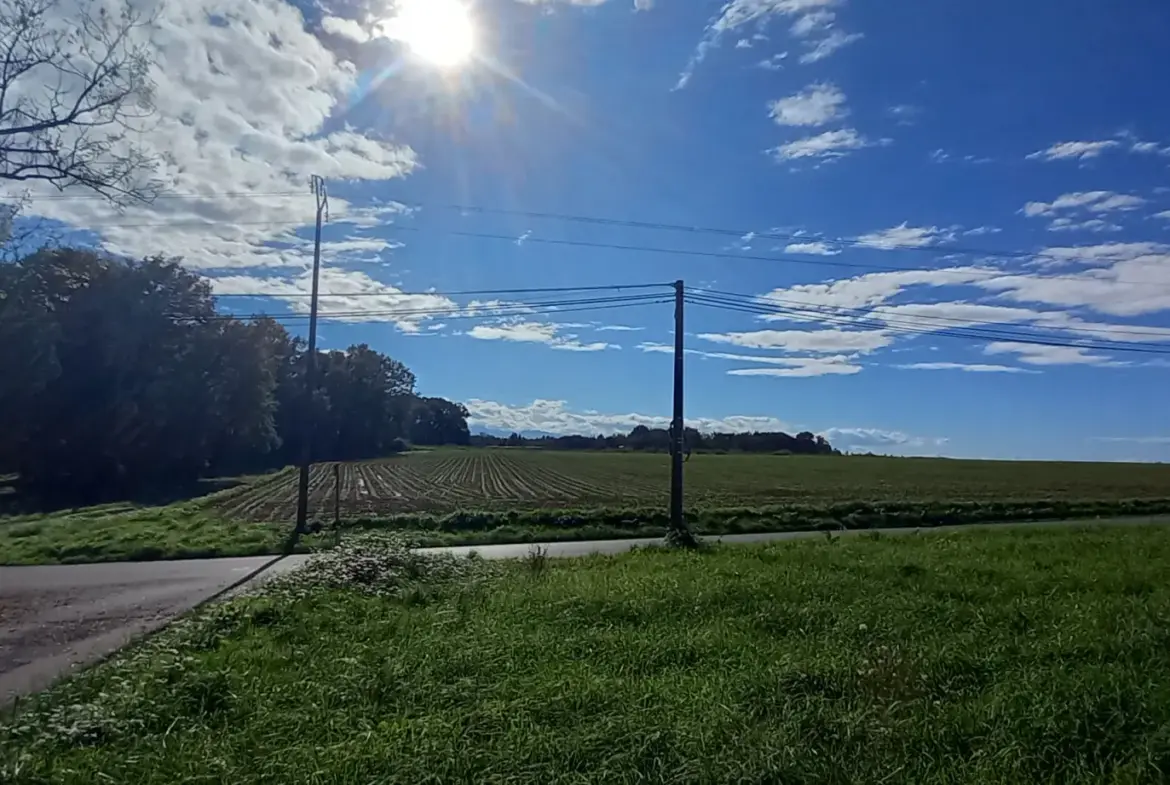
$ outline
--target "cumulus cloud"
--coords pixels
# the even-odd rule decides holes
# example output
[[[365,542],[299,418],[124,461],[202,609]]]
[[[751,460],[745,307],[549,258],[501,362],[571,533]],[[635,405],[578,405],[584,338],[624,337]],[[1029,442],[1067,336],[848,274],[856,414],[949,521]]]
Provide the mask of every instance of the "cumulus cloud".
[[[1137,209],[1145,204],[1146,200],[1140,197],[1108,191],[1089,191],[1063,194],[1051,203],[1037,202],[1028,202],[1022,210],[1027,217],[1050,216],[1062,211],[1086,210],[1101,213],[1119,210],[1125,211]]]
[[[189,198],[163,198],[117,211],[96,199],[37,199],[43,193],[34,188],[29,212],[97,233],[108,251],[133,258],[159,253],[183,258],[189,267],[203,271],[243,268],[307,267],[312,260],[298,241],[297,229],[313,222],[313,203],[307,187],[310,174],[342,180],[384,180],[406,176],[419,165],[410,147],[352,129],[330,130],[326,123],[357,82],[354,67],[339,60],[307,29],[297,7],[275,0],[259,0],[227,6],[214,0],[192,0],[183,3],[137,0],[135,7],[157,21],[134,32],[155,51],[156,112],[150,125],[124,142],[138,144],[159,161],[155,175],[164,193],[183,194]],[[333,212],[344,215],[350,206],[338,196],[332,202]],[[118,13],[119,2],[111,0],[111,11]],[[55,4],[52,8],[64,15],[66,8]]]
[[[784,126],[819,126],[842,119],[848,115],[848,110],[845,106],[846,95],[833,83],[814,83],[794,95],[773,101],[769,105],[770,115],[776,124]]]
[[[370,40],[370,33],[363,28],[357,21],[353,20],[326,15],[321,20],[321,27],[325,32],[344,37],[356,42],[361,43]]]
[[[417,333],[424,321],[458,312],[461,308],[449,298],[435,294],[405,293],[396,287],[379,282],[363,272],[324,266],[320,272],[320,290],[329,294],[320,298],[319,312],[322,316],[350,322],[393,322],[402,332]],[[308,314],[310,306],[311,274],[307,272],[294,278],[260,277],[241,275],[228,275],[212,278],[213,293],[269,297],[287,303],[293,312]]]
[[[470,415],[469,424],[474,428],[488,428],[511,431],[538,431],[556,434],[581,434],[585,435],[626,433],[639,425],[654,428],[669,427],[671,417],[664,415],[633,413],[601,413],[594,411],[572,411],[565,400],[535,400],[525,405],[512,405],[491,401],[473,399],[465,402]],[[704,432],[789,431],[795,430],[782,420],[769,416],[732,415],[718,418],[688,417],[685,424]]]
[[[1027,364],[1044,366],[1055,365],[1103,365],[1118,364],[1108,356],[1096,353],[1084,347],[1070,346],[1055,346],[1021,343],[1008,341],[991,343],[984,348],[984,352],[989,355],[1014,354],[1018,356],[1019,361]]]
[[[1145,205],[1146,200],[1138,196],[1107,191],[1065,193],[1051,203],[1039,202],[1027,202],[1021,212],[1028,217],[1043,217],[1051,219],[1048,227],[1049,231],[1113,231],[1121,228],[1099,216],[1110,213],[1133,211]]]
[[[696,336],[702,340],[756,349],[779,349],[791,352],[805,352],[829,354],[842,353],[864,353],[888,346],[893,342],[892,336],[883,330],[859,331],[836,329],[819,330],[763,330],[743,332],[715,333],[703,333]]]
[[[844,157],[857,150],[887,144],[889,140],[873,141],[863,136],[853,128],[846,128],[826,132],[781,145],[768,151],[779,162],[807,159],[826,161]]]

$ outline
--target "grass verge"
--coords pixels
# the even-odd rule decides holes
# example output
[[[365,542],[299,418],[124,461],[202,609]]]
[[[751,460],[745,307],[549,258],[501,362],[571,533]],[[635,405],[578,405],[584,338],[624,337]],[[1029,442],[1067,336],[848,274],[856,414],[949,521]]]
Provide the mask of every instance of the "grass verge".
[[[209,513],[196,503],[166,507],[137,509],[129,505],[107,505],[62,513],[0,519],[0,564],[13,565],[123,561],[144,561],[272,554],[280,552],[293,524],[259,524],[227,521]],[[302,540],[302,550],[314,545],[314,537]]]
[[[276,554],[282,552],[293,522],[255,523],[228,520],[201,501],[154,508],[140,508],[127,504],[113,504],[56,514],[0,518],[0,565],[154,560]],[[689,526],[698,535],[880,528],[921,528],[960,524],[1154,516],[1170,514],[1170,499],[1136,499],[1117,501],[894,502],[876,503],[793,504],[734,508],[700,508],[687,514]],[[467,511],[444,514],[408,514],[379,518],[361,518],[344,522],[345,532],[378,530],[408,534],[420,546],[470,545],[663,537],[667,530],[668,512],[658,508],[592,508],[575,510]],[[318,522],[311,524],[319,533],[301,538],[299,552],[329,546],[336,540],[329,525]],[[240,493],[234,488],[221,494]]]
[[[221,606],[39,699],[0,727],[0,779],[18,784],[51,781],[165,783],[184,781],[361,783],[372,782],[915,782],[1140,783],[1165,781],[1170,769],[1170,531],[1162,527],[1083,528],[838,539],[685,552],[654,549],[621,556],[559,561],[537,557],[512,565],[430,560],[402,550],[350,542],[348,555],[269,595]]]
[[[948,525],[1170,515],[1170,499],[1137,499],[1118,501],[1069,501],[1057,500],[985,502],[918,502],[795,504],[732,508],[698,509],[687,514],[688,524],[697,535],[717,535],[822,530],[893,528],[925,528]],[[344,522],[347,530],[382,530],[408,533],[422,545],[429,546],[596,540],[662,537],[667,531],[669,514],[658,508],[600,509],[493,512],[468,511],[445,514],[410,514],[378,518],[362,518]]]

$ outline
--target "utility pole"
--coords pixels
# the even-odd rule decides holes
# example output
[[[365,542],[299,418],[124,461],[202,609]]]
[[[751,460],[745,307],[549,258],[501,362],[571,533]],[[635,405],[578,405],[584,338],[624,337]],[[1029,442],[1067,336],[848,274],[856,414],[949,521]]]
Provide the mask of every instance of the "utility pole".
[[[323,221],[328,219],[328,197],[324,179],[314,174],[311,178],[311,190],[316,199],[316,220],[314,254],[312,276],[308,344],[305,373],[306,403],[309,408],[302,420],[302,452],[300,466],[295,534],[298,536],[306,532],[310,467],[312,462],[312,441],[315,425],[312,415],[312,405],[316,384],[316,348],[321,242]]]
[[[670,504],[670,525],[676,535],[685,531],[683,516],[683,455],[684,409],[683,385],[684,375],[684,282],[679,280],[674,283],[675,293],[674,360],[673,409],[671,431],[671,481]]]

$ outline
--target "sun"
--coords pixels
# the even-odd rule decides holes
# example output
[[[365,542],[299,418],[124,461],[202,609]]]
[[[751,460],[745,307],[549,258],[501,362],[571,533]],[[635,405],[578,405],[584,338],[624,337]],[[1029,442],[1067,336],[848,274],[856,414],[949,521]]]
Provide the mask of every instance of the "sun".
[[[467,61],[475,50],[475,30],[469,10],[460,0],[399,0],[396,14],[385,23],[390,37],[406,44],[416,55],[435,66],[446,68],[456,67]]]

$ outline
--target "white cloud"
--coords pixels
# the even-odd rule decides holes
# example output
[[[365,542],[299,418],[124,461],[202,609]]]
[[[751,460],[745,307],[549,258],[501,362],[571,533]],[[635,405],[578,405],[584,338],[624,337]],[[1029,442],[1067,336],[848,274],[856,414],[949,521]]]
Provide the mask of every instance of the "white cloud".
[[[1076,141],[1055,143],[1048,148],[1028,154],[1026,158],[1036,160],[1036,159],[1048,161],[1073,159],[1084,160],[1098,157],[1105,151],[1118,147],[1120,143],[1115,140],[1104,140],[1100,141]]]
[[[784,126],[818,126],[844,119],[849,113],[845,106],[846,96],[838,87],[830,83],[814,83],[794,95],[770,102],[770,115],[776,124]]]
[[[182,257],[190,268],[201,270],[252,267],[306,267],[312,262],[294,232],[313,223],[313,203],[307,187],[311,173],[338,180],[383,180],[405,176],[419,165],[411,148],[349,129],[328,132],[327,121],[357,83],[354,66],[340,61],[308,30],[297,7],[275,0],[262,0],[228,5],[212,0],[171,3],[138,0],[135,6],[157,21],[134,32],[155,52],[156,112],[148,126],[123,141],[140,145],[159,160],[156,176],[164,193],[203,194],[198,198],[164,198],[118,211],[95,199],[37,199],[43,192],[34,189],[30,212],[98,233],[109,252],[132,257],[160,254]],[[340,216],[350,209],[339,194],[332,199],[332,211]],[[112,0],[109,7],[115,15],[122,5]],[[63,15],[66,6],[53,5]],[[71,24],[65,17],[54,23]]]
[[[583,343],[579,340],[579,336],[574,334],[562,334],[562,330],[573,326],[553,323],[518,320],[509,320],[494,324],[478,324],[466,333],[470,337],[482,340],[495,340],[513,342],[545,344],[553,349],[578,352],[594,352],[621,347],[604,342]]]
[[[639,425],[655,428],[666,428],[670,423],[669,416],[634,413],[601,413],[593,411],[571,411],[565,400],[535,400],[530,404],[517,406],[491,401],[472,399],[464,403],[470,413],[469,424],[474,428],[489,428],[512,431],[540,431],[555,434],[580,434],[585,435],[626,433]],[[704,432],[796,431],[780,419],[767,416],[732,415],[718,418],[702,417],[686,417],[686,425]]]
[[[830,428],[824,434],[834,445],[840,449],[871,447],[902,446],[924,446],[928,441],[938,444],[945,443],[945,439],[926,440],[920,437],[914,437],[899,431],[871,428]],[[838,445],[849,445],[842,448]]]
[[[1078,231],[1101,232],[1120,231],[1122,227],[1100,218],[1093,218],[1080,221],[1066,217],[1059,217],[1052,220],[1046,229],[1050,231]]]
[[[775,16],[796,17],[806,17],[842,3],[845,0],[729,0],[709,22],[700,41],[674,86],[675,90],[683,89],[689,82],[698,66],[704,61],[710,50],[718,46],[724,35],[730,34],[746,25],[753,24],[760,30]],[[826,55],[843,45],[835,42],[824,47]],[[814,25],[810,25],[809,33],[813,32]],[[758,33],[753,39],[761,37]]]
[[[780,162],[810,158],[822,160],[831,160],[847,156],[853,151],[884,144],[889,144],[888,140],[871,141],[850,127],[826,132],[782,145],[769,151]]]
[[[749,368],[728,370],[727,374],[733,376],[751,377],[756,376],[767,377],[800,378],[818,377],[828,375],[853,375],[861,372],[863,367],[850,362],[848,357],[842,356],[816,358],[787,358],[784,363],[791,367],[775,368]]]
[[[368,41],[371,36],[357,21],[326,15],[321,20],[321,26],[324,31],[347,38],[359,43]]]
[[[459,311],[459,305],[443,295],[420,293],[405,293],[396,287],[377,281],[364,272],[343,270],[335,267],[323,267],[320,272],[320,290],[330,294],[320,298],[319,313],[324,316],[350,322],[393,322],[402,332],[415,333],[422,323],[437,316],[449,316]],[[295,313],[310,313],[311,274],[307,272],[298,278],[264,278],[241,275],[222,276],[211,279],[213,293],[250,294],[263,297],[270,297],[288,304]]]
[[[805,284],[773,290],[761,298],[764,302],[772,301],[779,305],[800,305],[823,306],[838,308],[859,308],[877,305],[890,299],[909,287],[921,285],[936,287],[968,284],[987,277],[990,268],[974,267],[959,267],[930,270],[914,270],[873,273],[829,283]]]
[[[894,366],[900,369],[913,370],[957,370],[965,372],[982,373],[1015,373],[1034,374],[1038,371],[1011,366],[987,364],[972,364],[953,362],[921,362]]]
[[[698,338],[707,341],[757,349],[780,349],[791,352],[806,352],[830,354],[848,352],[866,353],[890,345],[894,339],[886,331],[854,331],[838,329],[806,330],[766,330],[746,332],[716,333],[699,333]]]
[[[922,111],[920,107],[909,104],[899,104],[888,107],[886,111],[889,116],[893,118],[901,125],[913,125]]]
[[[839,30],[832,30],[828,35],[813,44],[811,49],[800,57],[800,62],[807,64],[817,62],[832,55],[837,51],[863,38],[864,34],[858,33],[849,34]]]
[[[825,256],[837,255],[841,253],[841,249],[837,247],[831,246],[824,242],[820,241],[791,243],[784,248],[784,253],[816,255]]]
[[[1092,441],[1116,443],[1126,443],[1152,445],[1170,444],[1170,436],[1158,436],[1153,435],[1149,436],[1123,437],[1092,437]]]
[[[1107,365],[1114,364],[1110,357],[1094,353],[1085,347],[1069,346],[1055,346],[1010,342],[993,342],[984,348],[984,353],[990,355],[1015,354],[1020,362],[1040,366],[1081,364],[1088,365]]]
[[[862,235],[856,239],[858,244],[866,247],[884,250],[893,250],[901,248],[918,248],[936,245],[954,240],[954,231],[937,227],[911,227],[905,222],[898,226]]]
[[[1087,212],[1101,214],[1119,211],[1131,211],[1146,205],[1146,200],[1138,196],[1107,191],[1065,193],[1051,203],[1037,202],[1027,202],[1022,211],[1026,217],[1055,217],[1062,213],[1070,213]],[[1064,218],[1053,222],[1051,228],[1070,228],[1077,222]],[[1090,226],[1078,226],[1074,228],[1093,228]],[[1102,224],[1106,223],[1097,219]]]
[[[862,367],[853,363],[854,356],[844,355],[813,357],[774,356],[719,352],[709,352],[691,349],[684,349],[686,355],[725,361],[754,363],[771,366],[784,366],[780,368],[752,369],[739,369],[728,371],[728,375],[747,376],[811,377],[826,375],[848,375],[861,372]],[[643,343],[637,347],[645,352],[668,354],[673,354],[673,347],[667,344],[651,343]]]
[[[1048,267],[1062,264],[1107,265],[1115,263],[1161,257],[1170,253],[1170,245],[1151,242],[1131,242],[1129,243],[1110,243],[1087,246],[1059,247],[1050,247],[1042,250],[1039,255],[1041,263]]]
[[[1165,210],[1167,211],[1162,211],[1154,214],[1153,217],[1166,220],[1170,220],[1170,210]]]
[[[757,66],[763,69],[773,71],[778,71],[784,69],[784,63],[788,57],[788,52],[783,52],[772,55],[765,59],[757,63]]]
[[[596,328],[597,331],[601,332],[605,331],[626,332],[644,331],[645,327],[622,325],[604,325]]]

